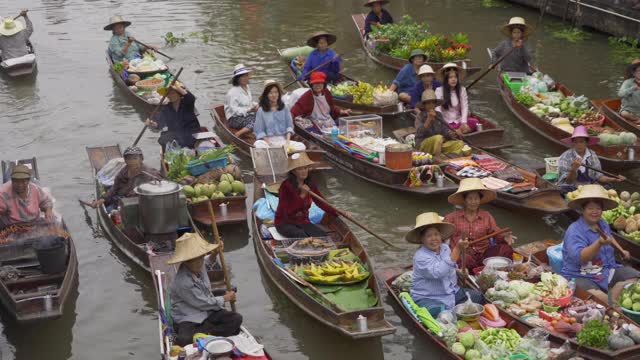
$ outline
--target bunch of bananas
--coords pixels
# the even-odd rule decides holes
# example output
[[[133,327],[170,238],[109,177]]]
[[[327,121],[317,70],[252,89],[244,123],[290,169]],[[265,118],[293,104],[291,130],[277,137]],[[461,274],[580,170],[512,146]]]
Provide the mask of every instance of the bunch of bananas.
[[[350,93],[353,97],[353,102],[356,104],[374,104],[373,92],[374,88],[371,84],[361,81],[356,84],[350,87]]]
[[[356,262],[336,262],[332,260],[328,260],[321,265],[312,264],[303,266],[304,273],[311,281],[321,283],[334,283],[339,281],[344,282],[360,281],[368,278],[370,274],[366,271],[361,271],[361,266]]]

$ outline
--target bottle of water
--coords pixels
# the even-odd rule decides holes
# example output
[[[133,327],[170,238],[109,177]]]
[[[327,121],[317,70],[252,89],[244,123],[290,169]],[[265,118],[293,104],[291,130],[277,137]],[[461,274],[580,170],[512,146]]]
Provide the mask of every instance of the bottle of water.
[[[568,287],[571,289],[572,293],[575,293],[576,285],[576,280],[575,278],[571,278],[571,280],[569,282]]]

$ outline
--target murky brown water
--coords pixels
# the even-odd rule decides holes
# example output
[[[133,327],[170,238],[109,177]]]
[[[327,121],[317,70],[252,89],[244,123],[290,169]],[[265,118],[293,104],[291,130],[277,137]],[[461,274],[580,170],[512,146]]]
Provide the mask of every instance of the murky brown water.
[[[110,33],[101,30],[111,15],[122,14],[134,23],[129,29],[139,40],[162,45],[161,35],[169,31],[179,34],[206,30],[216,34],[208,45],[194,39],[166,52],[176,57],[170,66],[186,68],[181,77],[198,98],[202,124],[213,125],[206,108],[222,101],[233,66],[240,61],[255,69],[254,94],[259,92],[263,80],[273,78],[289,82],[286,66],[278,57],[276,49],[301,44],[308,34],[321,28],[337,32],[339,39],[335,47],[340,52],[346,52],[344,64],[350,75],[372,82],[392,80],[394,73],[371,62],[362,51],[350,14],[363,11],[361,1],[240,0],[200,1],[135,1],[25,0],[18,5],[30,8],[35,30],[32,40],[37,48],[39,72],[35,78],[16,81],[0,78],[0,153],[3,159],[37,156],[42,177],[53,188],[58,200],[58,209],[63,213],[75,239],[80,264],[79,285],[61,320],[20,327],[3,315],[0,359],[158,359],[159,348],[155,298],[151,277],[130,262],[102,235],[93,212],[87,213],[78,205],[77,198],[90,199],[93,191],[91,169],[84,150],[85,146],[128,144],[135,138],[146,114],[137,111],[132,101],[115,85],[106,68],[104,53]],[[410,331],[385,300],[388,318],[399,328],[396,334],[379,340],[350,342],[319,325],[296,308],[261,275],[246,225],[224,231],[228,262],[232,263],[234,280],[240,289],[238,306],[248,328],[263,341],[275,359],[417,359],[438,357],[425,339]],[[347,209],[377,232],[399,243],[419,212],[435,209],[443,214],[451,209],[444,198],[419,198],[386,190],[335,170],[318,180],[329,200]],[[605,35],[593,34],[591,41],[573,45],[550,37],[551,28],[559,23],[548,18],[530,41],[541,69],[561,79],[577,92],[596,98],[614,94],[620,81],[621,67],[612,63]],[[486,47],[492,47],[502,38],[496,29],[511,16],[519,15],[534,23],[539,14],[521,7],[483,8],[480,1],[466,0],[423,1],[395,0],[389,8],[397,20],[405,13],[428,21],[435,31],[470,33],[474,64],[487,65]],[[526,167],[539,164],[542,158],[561,151],[518,122],[508,111],[496,91],[495,76],[489,75],[471,91],[473,109],[505,126],[515,146],[503,155]],[[500,224],[516,230],[521,242],[559,236],[561,225],[554,225],[557,219],[544,219],[490,208]],[[366,233],[356,228],[379,268],[409,263],[415,248],[401,244],[403,251],[388,251]],[[154,133],[148,132],[141,142],[149,164],[158,165],[159,157]],[[0,1],[0,14],[7,16],[20,12],[15,1]],[[404,126],[401,119],[384,127],[389,128]],[[241,166],[250,167],[249,159],[242,159]]]

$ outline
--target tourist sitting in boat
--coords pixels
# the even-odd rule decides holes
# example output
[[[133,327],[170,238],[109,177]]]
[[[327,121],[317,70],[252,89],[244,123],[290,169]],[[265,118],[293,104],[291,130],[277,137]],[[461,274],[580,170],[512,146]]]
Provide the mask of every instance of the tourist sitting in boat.
[[[434,90],[438,99],[442,100],[443,104],[436,109],[442,113],[444,119],[452,129],[460,129],[463,134],[476,131],[478,120],[474,118],[469,118],[469,102],[466,88],[462,84],[466,71],[460,68],[454,63],[447,63],[439,70],[437,75],[438,79],[443,85]]]
[[[281,183],[279,190],[279,200],[274,222],[277,231],[284,237],[289,238],[323,237],[327,235],[325,231],[316,225],[310,223],[309,216],[309,210],[313,202],[310,192],[322,196],[315,184],[309,176],[309,171],[314,162],[310,160],[306,152],[301,152],[290,155],[288,162],[288,178]],[[329,215],[336,216],[335,210],[322,202],[316,202],[317,205]]]
[[[225,117],[230,128],[236,130],[235,135],[240,137],[252,131],[254,127],[256,113],[259,107],[257,103],[253,101],[251,90],[249,86],[250,76],[251,70],[242,64],[237,64],[233,70],[232,86],[225,96],[224,105]]]
[[[321,72],[313,72],[311,76],[309,83],[312,89],[303,94],[296,102],[291,110],[292,116],[294,120],[298,117],[306,117],[312,120],[316,125],[322,129],[329,129],[336,126],[336,121],[340,115],[351,115],[351,109],[343,109],[333,104],[333,98],[330,91],[326,87],[326,74]]]
[[[259,99],[259,108],[256,114],[256,119],[254,127],[254,132],[257,140],[253,145],[258,148],[275,147],[280,147],[284,146],[286,150],[299,151],[303,151],[307,148],[304,144],[296,141],[291,141],[291,136],[294,132],[291,112],[284,103],[282,99],[283,91],[279,83],[273,80],[266,80],[263,92]]]
[[[25,20],[26,26],[26,30],[22,23],[15,20],[18,18],[9,17],[5,18],[0,24],[0,49],[3,62],[4,61],[24,56],[28,54],[28,50],[27,46],[29,39],[33,32],[33,25],[30,19],[27,15],[28,9],[23,9],[20,14]]]
[[[640,62],[631,65],[629,70],[631,74],[631,77],[625,80],[622,84],[618,92],[618,95],[621,99],[620,115],[629,120],[634,122],[636,125],[640,125]]]
[[[301,73],[297,80],[305,80],[311,71],[325,73],[328,82],[333,83],[337,82],[340,78],[341,64],[341,59],[334,50],[333,50],[328,47],[337,40],[336,36],[327,32],[317,32],[310,37],[307,41],[307,45],[315,49],[309,53]]]
[[[415,139],[415,147],[421,151],[433,155],[435,162],[439,162],[441,154],[458,153],[463,149],[464,142],[456,139],[461,136],[460,129],[454,131],[448,127],[440,112],[435,109],[437,105],[441,105],[441,101],[437,99],[434,90],[428,89],[422,93],[422,101],[420,105],[422,108],[420,114],[416,116],[415,125],[416,130]]]
[[[108,25],[103,28],[107,31],[112,31],[112,36],[108,47],[111,58],[113,62],[117,62],[125,60],[129,61],[140,57],[145,50],[150,49],[155,50],[157,47],[152,47],[148,48],[139,44],[131,34],[125,30],[132,23],[124,20],[121,16],[116,15],[111,17]]]
[[[500,64],[500,71],[505,72],[533,73],[534,68],[531,64],[532,58],[528,49],[524,43],[533,30],[533,28],[526,24],[524,19],[520,17],[512,17],[508,23],[502,27],[502,33],[508,37],[497,46],[492,52],[493,62],[497,60],[514,49]]]
[[[213,252],[223,250],[216,244],[211,244],[194,233],[186,233],[176,241],[176,250],[172,257],[168,260],[167,264],[180,264],[177,272],[169,290],[171,302],[171,314],[174,330],[177,335],[176,345],[183,346],[193,343],[193,337],[196,333],[224,337],[236,335],[240,332],[242,321],[242,316],[235,312],[226,310],[224,306],[226,302],[234,302],[237,294],[233,291],[227,291],[224,296],[215,297],[212,293],[211,285],[205,266],[205,255]]]
[[[129,147],[124,150],[123,157],[126,165],[121,169],[114,179],[113,186],[104,194],[90,205],[95,208],[104,204],[108,211],[117,206],[118,200],[125,197],[132,197],[136,196],[134,189],[138,185],[152,181],[155,178],[159,177],[159,173],[156,170],[146,166],[143,162],[144,159],[142,151],[139,147]]]
[[[157,129],[168,129],[162,132],[157,142],[165,149],[166,145],[174,140],[182,147],[186,147],[193,148],[196,140],[193,136],[194,133],[200,132],[201,127],[195,112],[195,103],[196,99],[194,95],[182,87],[174,84],[170,89],[164,88],[158,90],[160,96],[166,94],[169,103],[163,107],[159,114],[152,119],[147,119],[146,124],[151,127]]]
[[[11,174],[11,180],[1,185],[0,186],[0,228],[19,223],[31,223],[41,219],[41,213],[44,213],[44,220],[49,221],[54,221],[53,202],[50,196],[42,188],[31,181],[32,171],[28,166],[20,164],[14,167]]]
[[[364,36],[366,37],[372,30],[371,26],[378,26],[386,24],[393,24],[393,18],[387,10],[382,7],[390,2],[387,0],[370,0],[363,5],[366,7],[370,7],[371,11],[367,15],[365,19],[364,30]]]
[[[427,61],[427,57],[423,50],[419,49],[413,49],[409,57],[409,63],[404,65],[398,73],[396,77],[393,81],[389,89],[398,93],[399,100],[405,103],[411,103],[411,92],[420,79],[420,75],[419,71],[423,65]],[[423,92],[418,92],[418,99],[420,95]]]
[[[420,113],[420,108],[419,104],[423,93],[426,89],[430,89],[435,90],[443,85],[439,81],[435,80],[435,73],[430,65],[422,65],[419,70],[417,77],[418,81],[414,85],[410,91],[408,99],[411,107],[415,109],[416,113]]]
[[[610,226],[601,217],[603,212],[617,207],[617,202],[609,198],[606,190],[600,184],[584,185],[579,195],[573,200],[569,202],[568,207],[581,212],[581,217],[569,226],[564,236],[562,254],[562,267],[561,274],[568,279],[575,278],[577,287],[587,290],[602,290],[606,292],[617,283],[631,279],[640,277],[640,272],[629,266],[623,266],[615,262],[615,248],[620,248],[612,235]],[[623,250],[621,255],[626,259],[630,259],[629,251]]]
[[[428,310],[434,318],[441,312],[445,310],[452,311],[454,306],[467,300],[466,293],[468,292],[473,303],[484,304],[483,295],[478,290],[461,288],[457,284],[457,262],[468,244],[467,240],[461,240],[452,248],[443,241],[449,238],[455,231],[454,224],[443,222],[438,214],[434,212],[417,215],[415,227],[405,235],[405,240],[412,243],[421,245],[413,257],[413,281],[410,294],[416,304]]]
[[[607,176],[598,171],[602,169],[599,159],[596,153],[588,147],[599,143],[599,138],[589,136],[587,130],[584,126],[579,126],[575,128],[571,137],[562,141],[573,146],[564,152],[560,157],[558,161],[558,183],[563,193],[575,191],[579,185],[596,183],[607,184],[621,182],[626,179],[624,176],[614,177]]]
[[[444,221],[456,226],[449,243],[451,247],[455,247],[459,241],[469,242],[500,230],[493,216],[488,212],[479,208],[483,204],[489,203],[497,197],[495,191],[487,189],[479,178],[466,178],[461,180],[457,192],[448,197],[448,202],[461,208],[445,216]],[[465,269],[472,270],[483,265],[484,258],[499,256],[511,259],[513,254],[513,236],[509,233],[475,243],[465,250]]]

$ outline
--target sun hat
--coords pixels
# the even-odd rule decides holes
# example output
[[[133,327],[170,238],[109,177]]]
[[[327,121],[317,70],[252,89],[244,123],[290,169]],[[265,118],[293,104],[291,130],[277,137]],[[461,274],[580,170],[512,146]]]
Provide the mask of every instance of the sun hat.
[[[0,25],[0,34],[4,36],[11,36],[16,34],[20,32],[24,29],[24,25],[20,22],[19,21],[15,21],[15,19],[10,17],[6,17],[8,18],[3,19],[1,24]]]
[[[337,36],[328,32],[322,31],[314,33],[311,37],[309,37],[306,43],[307,45],[311,47],[316,48],[320,37],[326,37],[328,45],[330,45],[336,42],[337,38]]]
[[[412,50],[408,59],[409,62],[412,62],[413,57],[420,56],[422,56],[425,63],[428,59],[428,57],[425,52],[421,49],[415,49],[413,50]]]
[[[130,26],[132,22],[126,21],[122,18],[122,16],[117,15],[110,17],[109,24],[104,27],[104,30],[108,31],[113,30],[114,25],[121,23],[126,27]]]
[[[27,166],[23,164],[19,164],[14,167],[11,174],[11,179],[30,179],[32,174],[31,169]]]
[[[446,63],[443,67],[439,69],[436,75],[436,77],[440,82],[444,82],[445,73],[452,70],[456,71],[458,75],[458,81],[461,82],[465,78],[467,74],[466,69],[461,68],[457,64],[453,63]]]
[[[419,79],[421,75],[426,74],[430,74],[435,75],[435,73],[433,69],[430,65],[425,65],[427,64],[420,66],[417,76]]]
[[[211,244],[195,233],[186,233],[176,240],[176,248],[174,253],[168,261],[167,264],[173,264],[185,262],[205,255],[219,248],[219,244]]]
[[[234,68],[233,73],[233,77],[234,77],[249,73],[251,72],[251,70],[243,64],[237,64]]]
[[[503,25],[500,31],[505,35],[511,37],[512,27],[517,26],[524,28],[523,31],[523,37],[525,38],[533,32],[533,28],[526,24],[525,20],[521,17],[512,17],[507,24]]]
[[[143,153],[140,147],[135,146],[131,146],[126,148],[123,154],[123,157],[139,155],[139,156],[143,156]]]
[[[389,0],[370,0],[362,6],[368,7],[372,7],[375,3],[379,3],[382,5],[388,4],[389,2]]]
[[[312,165],[315,163],[311,160],[310,160],[306,152],[299,152],[291,155],[288,160],[288,172],[292,171],[298,168]]]
[[[325,73],[317,71],[318,72],[313,72],[310,77],[309,84],[320,83],[326,83],[326,81],[327,77]]]
[[[267,96],[266,91],[269,86],[274,85],[277,87],[281,96],[284,95],[284,92],[282,87],[278,81],[271,79],[269,79],[264,82],[264,84],[263,91],[260,97],[261,99],[266,96]]]
[[[571,144],[574,138],[588,138],[588,144],[589,146],[597,144],[600,140],[598,137],[593,137],[589,135],[585,126],[580,125],[575,128],[573,132],[571,137],[566,138],[562,139],[563,142],[567,144]]]
[[[424,105],[424,103],[428,102],[432,102],[436,104],[436,106],[442,105],[442,100],[437,98],[437,97],[434,90],[430,89],[425,89],[427,90],[424,90],[421,97],[421,101],[420,103]]]
[[[480,204],[484,204],[493,201],[496,197],[496,192],[485,187],[480,178],[465,178],[460,181],[459,187],[457,191],[453,194],[448,197],[448,202],[454,205],[464,206],[464,198],[465,194],[472,192],[479,192],[482,194]]]
[[[421,244],[420,233],[424,228],[431,227],[435,227],[439,230],[443,240],[450,238],[455,233],[455,226],[450,223],[442,221],[438,213],[434,212],[421,213],[416,218],[416,223],[413,229],[405,235],[405,241],[412,243]]]
[[[265,190],[270,193],[274,194],[278,194],[279,192],[279,190],[282,184],[282,182],[275,182],[265,186],[264,189]]]
[[[602,185],[596,184],[589,184],[587,185],[583,185],[578,196],[573,200],[568,203],[568,207],[569,207],[575,210],[581,210],[585,203],[589,201],[594,200],[602,201],[603,205],[603,211],[604,211],[616,208],[619,204],[614,200],[610,199],[606,190]]]

